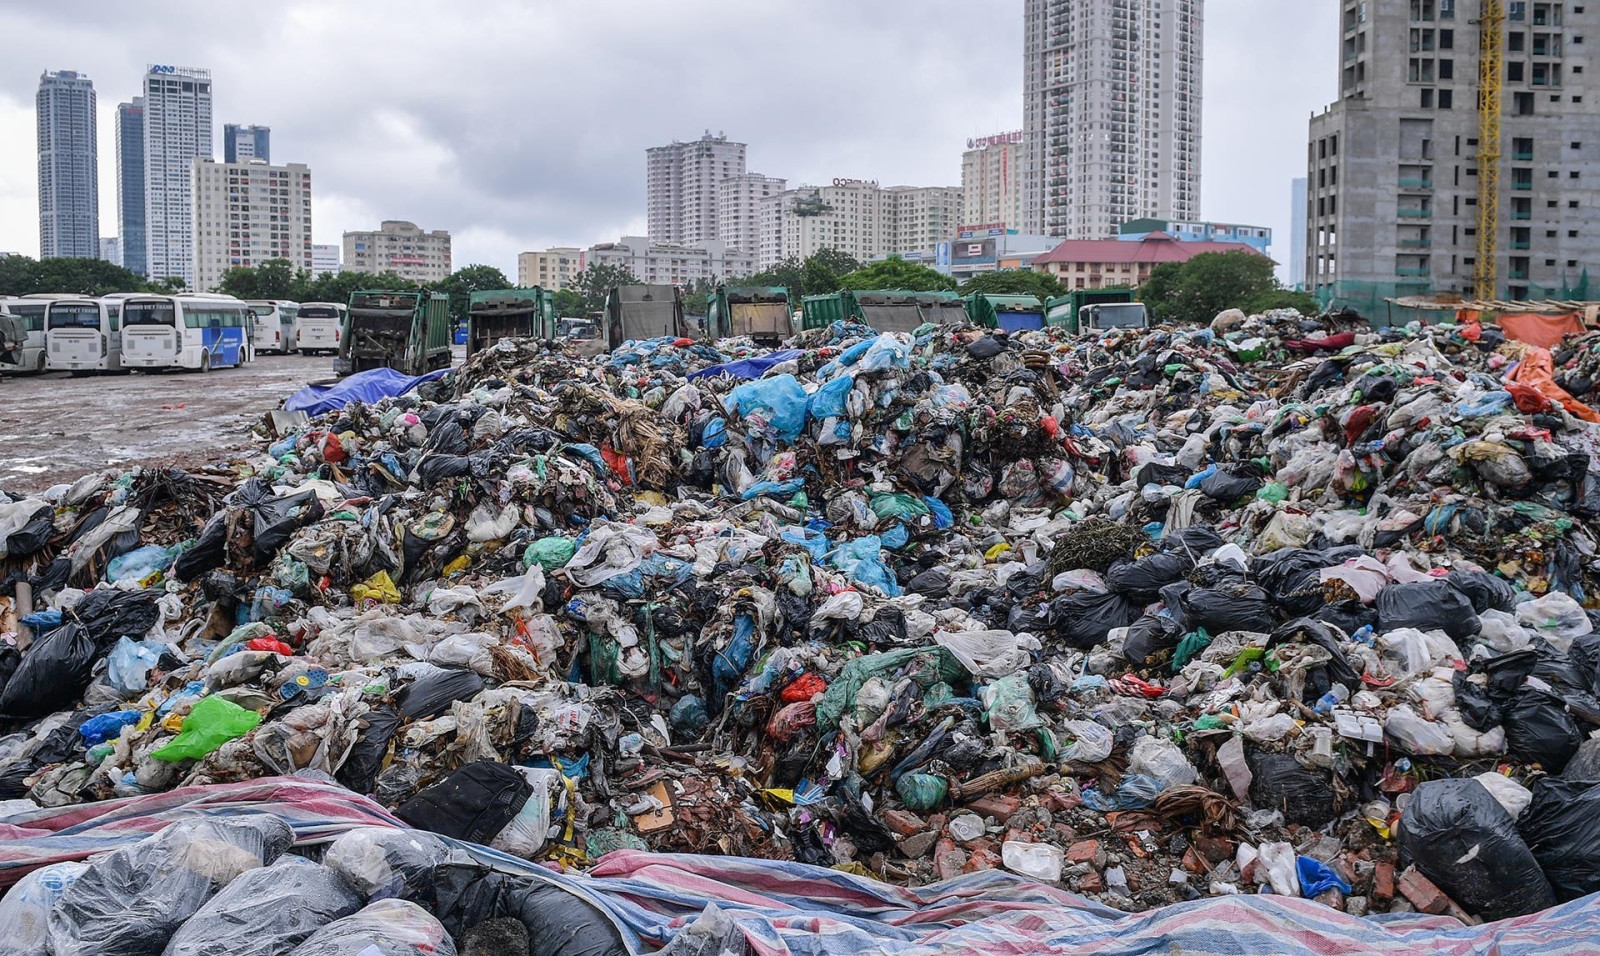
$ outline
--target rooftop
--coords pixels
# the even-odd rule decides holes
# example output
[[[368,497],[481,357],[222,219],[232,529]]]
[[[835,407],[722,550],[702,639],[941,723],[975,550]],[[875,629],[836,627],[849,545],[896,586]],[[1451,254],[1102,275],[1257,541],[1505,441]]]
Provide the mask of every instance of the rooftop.
[[[1260,255],[1258,251],[1248,244],[1232,242],[1183,242],[1166,233],[1154,233],[1137,241],[1126,241],[1113,238],[1086,240],[1066,240],[1033,261],[1035,266],[1055,262],[1148,263],[1184,262],[1201,253],[1242,251]]]

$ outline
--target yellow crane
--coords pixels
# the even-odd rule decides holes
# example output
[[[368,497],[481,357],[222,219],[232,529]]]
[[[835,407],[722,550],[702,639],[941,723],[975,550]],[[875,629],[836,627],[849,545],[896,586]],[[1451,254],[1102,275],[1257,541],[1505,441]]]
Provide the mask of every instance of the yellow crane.
[[[1474,294],[1478,300],[1491,300],[1497,297],[1497,269],[1501,147],[1502,60],[1504,12],[1502,0],[1481,0],[1479,24],[1480,36],[1478,98],[1478,197],[1477,246],[1474,277]]]

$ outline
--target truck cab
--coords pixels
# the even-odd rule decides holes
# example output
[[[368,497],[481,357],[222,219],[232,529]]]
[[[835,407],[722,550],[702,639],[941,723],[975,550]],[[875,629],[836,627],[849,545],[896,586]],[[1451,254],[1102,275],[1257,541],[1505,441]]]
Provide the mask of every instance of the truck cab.
[[[1086,331],[1098,331],[1116,328],[1145,328],[1149,326],[1148,312],[1145,304],[1135,301],[1132,289],[1103,289],[1099,290],[1077,290],[1064,296],[1049,299],[1045,307],[1045,319],[1048,326],[1063,328],[1074,334]]]

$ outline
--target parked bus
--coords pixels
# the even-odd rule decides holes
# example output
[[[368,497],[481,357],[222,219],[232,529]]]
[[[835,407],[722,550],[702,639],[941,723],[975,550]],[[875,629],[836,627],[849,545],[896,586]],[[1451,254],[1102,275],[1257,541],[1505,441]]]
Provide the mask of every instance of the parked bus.
[[[145,369],[180,368],[202,371],[239,365],[249,361],[251,310],[245,303],[232,296],[185,293],[176,295],[139,295],[124,300],[123,363],[127,367]]]
[[[121,300],[108,298],[66,297],[46,302],[45,319],[46,369],[53,371],[67,371],[78,374],[121,371]]]
[[[57,299],[78,298],[68,294],[31,294],[20,297],[0,299],[0,314],[20,319],[24,336],[24,341],[16,362],[4,370],[13,373],[38,373],[46,370],[45,313],[48,302]]]
[[[297,315],[297,331],[296,344],[299,351],[306,354],[317,352],[334,355],[338,351],[346,306],[338,303],[315,302],[299,304]]]
[[[291,301],[275,300],[247,300],[246,303],[254,313],[253,327],[255,351],[287,354],[298,351],[299,322],[298,317],[299,304]]]

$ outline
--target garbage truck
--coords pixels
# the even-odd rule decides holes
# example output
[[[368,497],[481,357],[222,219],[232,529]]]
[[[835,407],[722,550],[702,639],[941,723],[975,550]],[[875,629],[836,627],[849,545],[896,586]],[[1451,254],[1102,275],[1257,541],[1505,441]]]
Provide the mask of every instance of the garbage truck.
[[[466,353],[468,358],[506,338],[528,338],[549,339],[555,337],[554,294],[538,287],[470,292],[467,320]]]
[[[1049,299],[1045,305],[1045,317],[1048,325],[1065,329],[1074,334],[1084,331],[1095,331],[1116,328],[1144,328],[1149,326],[1148,312],[1144,304],[1135,301],[1133,289],[1076,290],[1066,295]]]
[[[965,298],[967,313],[973,324],[983,328],[1000,329],[1010,332],[1036,330],[1044,328],[1045,306],[1038,297],[1031,295],[1005,294],[994,294],[975,292]]]
[[[866,324],[880,332],[909,332],[928,322],[949,325],[966,324],[968,318],[965,305],[958,293],[951,291],[918,292],[873,290],[844,290],[837,293],[804,297],[802,301],[802,323],[805,329],[822,328],[836,321],[852,321]]]
[[[354,291],[349,298],[335,371],[342,375],[384,367],[392,368],[410,375],[419,375],[451,366],[451,323],[448,295],[416,291]]]
[[[603,325],[603,337],[609,349],[614,349],[631,340],[642,340],[667,336],[689,337],[680,290],[671,285],[626,285],[612,288],[607,296]]]
[[[781,286],[763,287],[746,287],[719,285],[707,298],[706,331],[712,340],[735,336],[749,336],[762,346],[774,347],[792,333],[792,302],[787,289]]]

